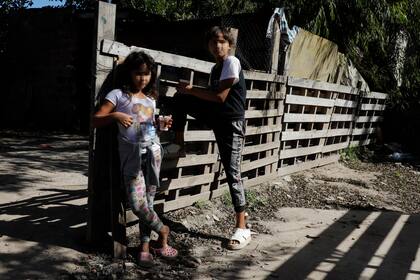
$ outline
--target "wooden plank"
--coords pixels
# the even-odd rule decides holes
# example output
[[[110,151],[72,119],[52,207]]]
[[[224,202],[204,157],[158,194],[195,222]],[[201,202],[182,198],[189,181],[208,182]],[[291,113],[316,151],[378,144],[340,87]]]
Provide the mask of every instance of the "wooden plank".
[[[326,137],[327,137],[344,136],[352,134],[351,133],[351,129],[330,129],[327,134]]]
[[[341,150],[349,147],[349,141],[347,141],[345,142],[334,144],[324,146],[322,150],[322,153],[326,153]]]
[[[261,134],[272,133],[281,131],[281,126],[279,125],[268,125],[266,126],[250,127],[246,127],[246,136]]]
[[[234,42],[237,42],[238,34],[238,29],[229,27],[227,28],[230,28],[230,32],[231,36],[232,37]],[[236,51],[236,47],[237,47],[235,43],[231,48],[229,53],[231,54],[229,55],[235,56]]]
[[[284,115],[284,119],[283,122],[286,123],[303,122],[301,123],[308,122],[319,122],[326,123],[330,121],[331,115],[325,115],[307,114],[288,113]]]
[[[381,104],[362,104],[361,106],[361,110],[366,110],[366,111],[370,110],[381,111],[385,110],[385,105]]]
[[[208,164],[212,164],[217,162],[217,154],[204,154],[202,155],[186,155],[186,157],[182,157],[175,159],[172,160],[163,158],[161,170],[166,170],[174,168],[186,167],[193,166]]]
[[[274,99],[284,99],[284,94],[280,92],[277,92],[273,93],[269,91],[265,90],[247,90],[247,100],[250,99],[265,99],[269,100]]]
[[[389,94],[378,92],[371,92],[366,94],[362,97],[367,98],[383,99],[387,99],[388,95]]]
[[[245,111],[245,119],[259,118],[268,117],[278,117],[282,115],[281,108],[277,109],[269,110],[249,110]]]
[[[189,131],[185,131],[184,135],[184,139],[186,142],[190,142],[209,141],[215,141],[215,137],[213,131],[211,130],[191,130]]]
[[[278,175],[277,172],[273,172],[273,173],[266,174],[262,176],[258,176],[254,178],[244,180],[243,183],[245,187],[246,188],[247,188],[258,185],[263,183],[268,182],[273,179],[277,178]]]
[[[286,104],[308,105],[313,106],[329,107],[333,107],[335,102],[334,100],[330,99],[312,97],[293,95],[291,95],[287,94],[285,100]]]
[[[270,164],[276,163],[276,165],[279,159],[277,154],[270,157],[263,158],[258,160],[250,161],[249,160],[245,162],[243,161],[242,160],[241,169],[241,173],[242,173],[255,169],[265,166],[272,165]],[[219,181],[222,180],[226,179],[226,174],[224,173],[217,178]]]
[[[204,174],[175,179],[172,179],[167,181],[163,181],[162,184],[162,189],[169,190],[173,190],[182,188],[195,186],[212,182],[214,178],[214,174],[212,173],[208,173],[210,174]]]
[[[263,81],[281,83],[285,83],[286,80],[284,76],[262,72],[246,70],[243,70],[244,75],[245,79],[250,80]]]
[[[226,192],[228,191],[228,189],[227,185],[224,185],[215,190],[211,191],[207,191],[203,193],[198,194],[189,196],[190,195],[178,197],[177,199],[170,201],[162,202],[164,201],[156,201],[155,206],[158,209],[162,208],[163,212],[167,212],[178,209],[193,205],[194,203],[198,201],[209,200],[209,199],[218,197],[222,195]]]
[[[358,129],[353,129],[352,134],[353,135],[358,135],[371,134],[376,132],[376,128],[362,128]]]
[[[380,122],[383,121],[383,117],[381,116],[358,116],[355,118],[355,122],[358,123],[376,122]]]
[[[182,67],[190,69],[194,71],[205,73],[210,73],[212,66],[213,68],[214,63],[209,62],[188,57],[150,49],[138,47],[133,46],[129,47],[121,43],[111,40],[104,40],[102,47],[102,52],[110,55],[126,57],[130,53],[133,51],[143,51],[148,54],[158,63],[165,65],[176,67]]]
[[[281,140],[284,141],[297,140],[306,139],[321,138],[326,137],[327,133],[327,130],[311,130],[309,131],[283,131],[281,134]]]
[[[346,100],[340,99],[336,99],[335,102],[335,106],[338,107],[352,108],[356,108],[358,106],[358,102],[356,101]]]
[[[169,97],[173,97],[177,91],[178,90],[174,87],[170,86],[168,86],[166,92],[165,91],[165,96]]]
[[[317,167],[325,165],[336,162],[339,160],[339,155],[331,155],[333,156],[326,157],[311,161],[301,163],[289,166],[279,168],[278,170],[278,174],[279,176],[283,176],[297,172]]]
[[[108,207],[112,207],[111,201],[105,201],[105,192],[109,194],[112,183],[105,186],[101,184],[97,174],[98,166],[95,167],[95,162],[99,158],[95,153],[101,145],[98,141],[98,136],[96,130],[91,127],[89,133],[89,156],[88,179],[88,191],[89,197],[88,202],[87,225],[87,241],[90,243],[100,242],[102,237],[108,235],[104,230],[110,222],[103,213],[105,211],[110,214],[110,209],[104,209],[104,206]],[[111,57],[102,56],[99,50],[103,38],[114,39],[115,31],[115,25],[116,5],[103,2],[98,2],[98,12],[94,20],[95,25],[93,30],[92,59],[91,65],[92,73],[90,100],[90,114],[93,114],[94,109],[98,102],[98,97],[102,86],[108,75],[112,70],[114,59]],[[125,255],[124,248],[124,244],[121,243],[119,248],[114,248],[117,257],[121,257]]]
[[[277,19],[277,17],[273,22],[272,31],[273,37],[272,35],[271,46],[271,62],[270,73],[277,74],[278,72],[279,53],[280,49],[280,34],[281,36],[279,23]]]
[[[257,169],[257,168],[271,164],[275,162],[278,162],[279,158],[278,155],[274,155],[274,156],[264,158],[257,160],[252,161],[241,165],[241,172],[246,172],[253,169]]]
[[[246,155],[270,150],[277,149],[280,147],[280,142],[278,141],[274,141],[276,142],[272,142],[264,144],[255,145],[251,146],[247,146],[243,148],[242,155]]]
[[[374,141],[371,139],[366,139],[364,140],[359,140],[351,141],[350,146],[352,147],[357,146],[361,146],[368,145],[372,142]]]
[[[310,147],[298,148],[284,150],[280,150],[280,159],[290,158],[293,157],[297,157],[301,156],[314,154],[322,152],[322,146],[314,146]]]
[[[342,122],[353,121],[353,115],[341,114],[333,114],[331,118],[331,122],[332,121]]]
[[[212,141],[215,141],[215,137],[213,131],[209,130],[193,130],[191,131],[185,131],[184,136],[186,142]],[[268,126],[251,127],[247,127],[246,130],[246,136],[248,136],[257,134],[261,134],[277,132],[281,131],[281,127],[277,125],[266,125]]]
[[[337,84],[327,83],[329,82],[316,81],[302,78],[288,77],[287,84],[288,86],[305,88],[318,90],[329,91],[351,94],[353,93],[353,91],[352,87]]]

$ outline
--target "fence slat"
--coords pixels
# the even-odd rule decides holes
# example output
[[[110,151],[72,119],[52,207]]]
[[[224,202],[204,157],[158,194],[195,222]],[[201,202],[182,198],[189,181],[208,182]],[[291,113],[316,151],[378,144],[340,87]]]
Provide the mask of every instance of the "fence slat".
[[[306,114],[288,114],[284,116],[284,122],[290,123],[297,122],[312,122],[316,123],[319,122],[324,123],[328,123],[330,120],[330,116],[328,115],[324,115]]]
[[[109,40],[103,40],[102,48],[102,52],[106,54],[125,57],[133,51],[143,51],[150,55],[155,61],[157,63],[168,65],[175,67],[182,67],[191,69],[195,71],[206,73],[210,73],[212,66],[213,68],[214,63],[209,62],[196,59],[184,56],[149,49],[145,48],[137,47],[129,47],[121,43],[115,41]]]
[[[315,106],[330,107],[334,106],[335,101],[334,100],[321,98],[302,96],[292,95],[287,95],[285,100],[286,104],[308,105]]]
[[[339,155],[334,155],[332,156],[302,163],[281,168],[278,171],[278,176],[282,176],[304,170],[321,166],[326,165],[330,163],[337,162],[339,159]]]

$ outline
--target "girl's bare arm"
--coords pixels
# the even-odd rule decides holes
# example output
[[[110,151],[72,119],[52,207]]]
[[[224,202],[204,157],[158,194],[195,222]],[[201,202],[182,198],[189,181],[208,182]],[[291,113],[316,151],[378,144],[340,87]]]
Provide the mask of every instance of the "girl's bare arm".
[[[107,100],[105,100],[105,101],[101,106],[97,112],[93,115],[92,122],[92,126],[96,128],[104,126],[116,121],[118,122],[126,128],[132,125],[133,121],[132,117],[124,113],[120,112],[114,112],[115,106],[114,104]]]

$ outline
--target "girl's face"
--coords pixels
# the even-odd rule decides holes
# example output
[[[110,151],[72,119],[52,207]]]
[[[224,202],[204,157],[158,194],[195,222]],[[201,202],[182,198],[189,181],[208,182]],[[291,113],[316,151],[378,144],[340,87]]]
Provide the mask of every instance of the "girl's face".
[[[134,88],[141,91],[148,85],[151,79],[151,72],[149,68],[146,64],[142,64],[138,69],[132,71],[131,73],[131,77]]]
[[[231,47],[229,43],[224,37],[222,32],[218,32],[216,36],[211,39],[208,43],[208,47],[210,52],[214,57],[217,61],[221,61],[228,57]]]

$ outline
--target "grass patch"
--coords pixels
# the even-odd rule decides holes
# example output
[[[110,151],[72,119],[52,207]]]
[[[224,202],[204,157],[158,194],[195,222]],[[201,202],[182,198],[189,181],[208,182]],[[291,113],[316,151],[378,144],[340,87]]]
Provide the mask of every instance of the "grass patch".
[[[224,192],[221,197],[221,200],[224,205],[228,207],[233,207],[229,190],[228,190]]]
[[[210,204],[210,202],[205,200],[200,200],[194,203],[193,204],[194,207],[199,209],[201,210],[209,208]]]
[[[249,190],[245,190],[245,197],[247,205],[246,207],[253,210],[257,209],[261,207],[264,207],[268,205],[268,199],[265,197],[261,196],[257,191],[251,189]],[[221,197],[222,203],[228,207],[233,207],[233,205],[231,199],[230,192],[226,190]]]
[[[261,194],[260,194],[254,190],[246,190],[245,192],[245,196],[247,203],[247,207],[251,209],[256,209],[262,207],[264,207],[268,205],[268,201],[266,197],[261,196]]]
[[[347,148],[340,151],[340,154],[341,160],[346,161],[354,162],[359,161],[359,147],[357,146],[351,146]]]

